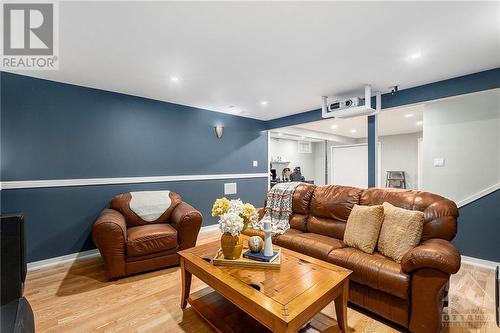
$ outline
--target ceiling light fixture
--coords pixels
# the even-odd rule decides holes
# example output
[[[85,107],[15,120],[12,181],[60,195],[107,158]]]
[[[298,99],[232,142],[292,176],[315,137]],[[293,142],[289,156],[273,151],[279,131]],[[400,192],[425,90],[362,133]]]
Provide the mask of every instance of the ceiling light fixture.
[[[406,118],[410,118],[414,116],[414,114],[405,114],[404,117]]]
[[[268,101],[262,101],[259,103],[263,106],[264,106],[268,105]]]
[[[417,120],[416,125],[419,126],[423,125],[423,121],[418,121]]]
[[[420,52],[416,53],[415,53],[411,55],[410,54],[410,59],[414,60],[417,59],[421,58],[422,57],[422,53]]]
[[[224,126],[218,125],[219,126],[214,126],[215,136],[216,134],[217,139],[221,139],[223,135],[224,130]]]
[[[172,78],[171,76],[171,81],[174,82],[179,82],[179,78],[174,76]]]
[[[305,136],[301,136],[301,139],[304,140],[305,138]]]
[[[278,133],[279,136],[282,136],[284,134],[282,133]]]
[[[356,129],[353,129],[349,132],[354,133],[358,132],[357,131]]]
[[[336,124],[334,124],[330,127],[333,129],[337,129],[338,127],[338,125]]]

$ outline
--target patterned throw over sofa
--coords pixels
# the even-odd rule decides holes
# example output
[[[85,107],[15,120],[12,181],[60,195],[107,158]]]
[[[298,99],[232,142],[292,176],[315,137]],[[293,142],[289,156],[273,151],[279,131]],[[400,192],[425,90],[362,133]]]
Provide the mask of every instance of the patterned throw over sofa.
[[[333,185],[318,186],[307,184],[300,184],[293,195],[292,214],[289,219],[290,228],[285,234],[274,236],[273,241],[277,245],[353,270],[350,280],[350,302],[396,323],[413,332],[439,332],[441,325],[441,315],[450,276],[460,269],[460,254],[456,247],[451,243],[457,232],[458,209],[454,202],[440,196],[421,191],[373,188],[365,189]],[[408,252],[399,263],[377,252],[370,254],[346,246],[343,242],[343,238],[347,220],[354,204],[363,205],[380,205],[385,202],[409,210],[418,210],[424,212],[424,225],[420,244]],[[264,236],[260,230],[247,229],[244,234]],[[261,216],[265,213],[261,208],[259,212]]]

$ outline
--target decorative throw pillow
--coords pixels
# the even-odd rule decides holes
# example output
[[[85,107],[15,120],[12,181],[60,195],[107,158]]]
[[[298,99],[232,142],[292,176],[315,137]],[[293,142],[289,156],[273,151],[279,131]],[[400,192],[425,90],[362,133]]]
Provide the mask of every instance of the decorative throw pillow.
[[[343,240],[346,245],[356,248],[364,252],[372,254],[377,244],[377,240],[379,236],[380,229],[384,218],[384,209],[382,205],[368,206],[361,206],[355,204],[352,209],[347,221]]]
[[[410,250],[419,244],[423,229],[424,217],[424,213],[420,211],[408,210],[393,206],[389,203],[383,202],[384,212],[384,220],[381,229],[377,247],[379,252],[386,256],[391,258],[400,263],[403,256]]]

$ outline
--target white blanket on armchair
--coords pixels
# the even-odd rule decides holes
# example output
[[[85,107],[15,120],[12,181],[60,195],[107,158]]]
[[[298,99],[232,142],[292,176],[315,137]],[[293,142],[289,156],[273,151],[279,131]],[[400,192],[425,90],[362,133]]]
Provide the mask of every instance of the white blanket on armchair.
[[[131,192],[131,199],[129,205],[131,210],[135,213],[142,219],[147,222],[151,222],[156,220],[171,206],[170,191],[142,191],[138,192]]]

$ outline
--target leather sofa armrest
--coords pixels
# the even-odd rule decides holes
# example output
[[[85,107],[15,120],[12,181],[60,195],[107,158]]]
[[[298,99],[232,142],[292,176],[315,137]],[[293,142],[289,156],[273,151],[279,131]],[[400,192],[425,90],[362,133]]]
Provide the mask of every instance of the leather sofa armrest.
[[[170,224],[177,230],[178,234],[178,238],[179,246],[180,250],[190,248],[195,246],[198,235],[201,227],[202,221],[202,214],[197,210],[190,205],[184,202],[177,205],[172,213]]]
[[[449,241],[442,239],[432,239],[425,241],[404,255],[401,262],[402,270],[407,273],[410,273],[416,270],[424,268],[430,268],[435,269],[447,274],[455,274],[459,270],[461,262],[460,254],[457,248]]]
[[[104,209],[94,224],[92,234],[93,239],[104,260],[107,275],[109,279],[114,279],[125,275],[126,239],[127,241],[127,228],[125,218],[120,212],[112,209]]]

